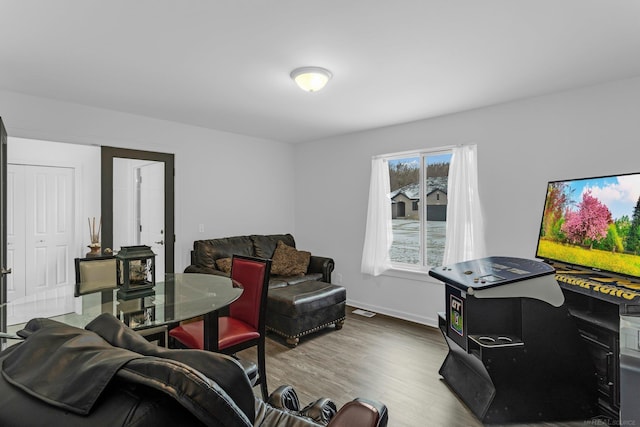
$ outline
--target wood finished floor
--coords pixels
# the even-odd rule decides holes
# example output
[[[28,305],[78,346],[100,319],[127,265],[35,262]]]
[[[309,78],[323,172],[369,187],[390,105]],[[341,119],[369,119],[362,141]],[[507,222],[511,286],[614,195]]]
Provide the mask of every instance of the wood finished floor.
[[[438,371],[447,353],[446,343],[437,329],[377,314],[372,319],[350,313],[353,307],[347,307],[347,317],[343,330],[335,331],[333,327],[303,338],[297,348],[291,349],[277,335],[269,334],[267,341],[267,372],[269,391],[282,384],[291,384],[296,389],[302,406],[321,397],[328,397],[334,400],[339,407],[355,397],[363,397],[382,401],[389,408],[389,427],[471,427],[483,425],[448,388],[439,375]],[[559,423],[509,424],[510,427],[538,426],[583,427],[590,425],[605,425],[580,421]],[[255,349],[242,351],[238,356],[255,360]]]

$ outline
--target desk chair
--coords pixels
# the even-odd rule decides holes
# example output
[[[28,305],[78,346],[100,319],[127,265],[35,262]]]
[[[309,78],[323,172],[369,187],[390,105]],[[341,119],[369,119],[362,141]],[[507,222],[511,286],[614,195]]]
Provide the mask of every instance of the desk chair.
[[[264,400],[268,399],[265,356],[265,316],[268,286],[271,267],[271,260],[245,256],[234,255],[232,259],[231,278],[239,283],[244,289],[242,295],[229,306],[229,316],[218,317],[218,352],[226,354],[233,354],[240,351],[257,345],[258,367],[258,378],[256,383],[261,385],[261,392]],[[169,335],[182,346],[193,349],[204,349],[204,320],[198,320],[177,327],[169,331]]]

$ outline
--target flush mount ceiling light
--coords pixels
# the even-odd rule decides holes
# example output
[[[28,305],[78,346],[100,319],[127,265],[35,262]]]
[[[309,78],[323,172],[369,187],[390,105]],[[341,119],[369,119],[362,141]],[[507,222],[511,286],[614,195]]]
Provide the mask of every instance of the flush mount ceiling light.
[[[291,72],[290,76],[302,90],[309,92],[315,92],[321,90],[327,83],[332,76],[332,74],[329,70],[319,67],[303,67],[295,69]]]

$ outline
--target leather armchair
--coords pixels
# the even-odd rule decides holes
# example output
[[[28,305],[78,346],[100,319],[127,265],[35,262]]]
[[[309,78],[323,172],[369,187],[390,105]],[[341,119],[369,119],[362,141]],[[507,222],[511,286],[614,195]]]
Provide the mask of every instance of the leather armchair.
[[[290,403],[298,399],[274,396],[272,405],[254,397],[248,378],[239,363],[231,357],[215,353],[197,350],[171,350],[153,345],[109,314],[101,314],[83,330],[47,319],[32,319],[19,334],[25,340],[0,352],[0,425],[23,426],[149,426],[202,425],[218,427],[252,426],[313,427],[327,425],[331,427],[385,427],[387,422],[387,410],[383,404],[355,399],[332,416],[332,405],[322,399],[300,411]],[[280,408],[272,406],[276,402],[281,402]]]

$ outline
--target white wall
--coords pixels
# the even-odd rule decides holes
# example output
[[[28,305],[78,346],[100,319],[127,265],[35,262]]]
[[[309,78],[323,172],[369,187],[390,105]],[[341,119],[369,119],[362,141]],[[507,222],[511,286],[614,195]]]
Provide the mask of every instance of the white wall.
[[[128,114],[45,99],[0,90],[0,114],[10,136],[80,144],[101,145],[163,152],[175,154],[176,183],[176,271],[182,271],[189,262],[189,253],[194,240],[241,234],[294,232],[294,186],[293,149],[290,144],[238,135]],[[198,232],[200,223],[205,228],[203,233]]]
[[[360,267],[366,215],[371,155],[454,144],[478,144],[480,193],[486,220],[488,254],[534,258],[547,181],[554,180],[640,171],[640,78],[525,100],[448,116],[297,145],[295,154],[296,174],[295,233],[298,245],[315,253],[332,256],[336,263],[336,277],[342,276],[349,302],[357,306],[430,325],[437,325],[437,312],[444,309],[443,287],[427,276],[410,278],[386,276],[374,278],[360,274]]]

